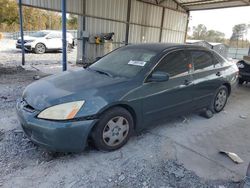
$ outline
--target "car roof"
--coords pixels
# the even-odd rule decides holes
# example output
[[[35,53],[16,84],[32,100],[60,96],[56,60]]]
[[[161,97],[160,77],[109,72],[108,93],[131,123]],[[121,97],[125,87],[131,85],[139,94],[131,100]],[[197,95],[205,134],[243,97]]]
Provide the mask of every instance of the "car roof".
[[[169,43],[142,43],[140,44],[132,44],[127,46],[127,48],[144,49],[153,50],[151,51],[160,52],[175,49],[190,49],[205,50],[209,50],[208,48],[201,46],[189,44],[185,44]]]

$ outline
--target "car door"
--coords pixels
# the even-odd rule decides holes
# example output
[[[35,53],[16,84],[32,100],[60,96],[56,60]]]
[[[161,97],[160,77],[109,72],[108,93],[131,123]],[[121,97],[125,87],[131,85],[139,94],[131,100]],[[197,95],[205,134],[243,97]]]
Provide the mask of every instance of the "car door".
[[[149,82],[150,74],[144,84],[142,92],[144,96],[143,102],[142,102],[144,118],[145,121],[149,122],[153,120],[164,118],[182,113],[182,112],[192,110],[192,95],[193,89],[192,78],[189,73],[188,58],[186,54],[182,49],[177,51],[171,52],[164,57],[152,72],[160,71],[168,73],[170,77],[168,81],[160,82]]]
[[[62,41],[60,33],[50,33],[46,38],[46,47],[49,49],[61,49],[62,47]]]
[[[194,71],[192,74],[194,87],[193,100],[194,100],[195,108],[200,109],[198,108],[208,107],[211,103],[214,95],[217,89],[221,85],[221,81],[220,81],[222,74],[220,68],[220,67],[215,64],[215,60],[213,55],[212,52],[205,50],[190,50],[189,52],[192,59]]]

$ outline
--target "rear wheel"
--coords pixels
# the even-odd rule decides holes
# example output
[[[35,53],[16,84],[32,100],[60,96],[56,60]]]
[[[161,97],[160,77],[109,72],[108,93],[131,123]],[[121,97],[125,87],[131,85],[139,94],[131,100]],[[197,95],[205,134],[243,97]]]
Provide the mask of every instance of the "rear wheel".
[[[131,135],[134,125],[133,118],[129,112],[125,109],[120,107],[116,107],[107,111],[101,116],[99,121],[95,127],[92,133],[92,139],[96,148],[103,151],[112,151],[118,149],[124,145],[125,145]]]
[[[35,53],[38,54],[42,54],[46,52],[46,46],[44,44],[40,43],[38,43],[37,45],[36,43],[35,49]]]
[[[228,96],[228,88],[225,86],[221,86],[217,91],[213,101],[213,111],[217,113],[223,110],[227,102]]]

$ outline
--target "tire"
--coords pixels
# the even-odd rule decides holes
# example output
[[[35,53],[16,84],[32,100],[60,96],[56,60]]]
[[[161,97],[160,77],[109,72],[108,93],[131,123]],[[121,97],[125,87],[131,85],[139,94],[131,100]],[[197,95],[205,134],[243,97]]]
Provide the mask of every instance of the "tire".
[[[35,49],[35,53],[38,54],[42,54],[46,52],[46,46],[44,44],[40,43],[38,43],[37,45],[36,43]]]
[[[244,83],[244,79],[243,81],[241,78],[238,80],[238,84],[241,85]]]
[[[229,95],[228,88],[224,85],[217,89],[217,90],[213,100],[212,106],[212,110],[214,113],[218,113],[222,111],[224,108],[227,102],[227,100]]]
[[[134,124],[132,115],[125,109],[120,107],[115,107],[111,109],[102,114],[99,121],[95,126],[92,132],[91,138],[92,138],[94,145],[98,150],[105,151],[113,151],[118,149],[125,145],[129,139],[134,128]]]

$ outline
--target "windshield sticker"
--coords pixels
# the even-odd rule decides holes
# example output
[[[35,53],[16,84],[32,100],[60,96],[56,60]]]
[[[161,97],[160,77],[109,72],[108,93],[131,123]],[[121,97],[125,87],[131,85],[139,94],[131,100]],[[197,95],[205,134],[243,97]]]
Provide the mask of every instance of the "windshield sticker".
[[[142,61],[137,61],[131,60],[127,63],[130,65],[143,66],[145,66],[146,62]]]

